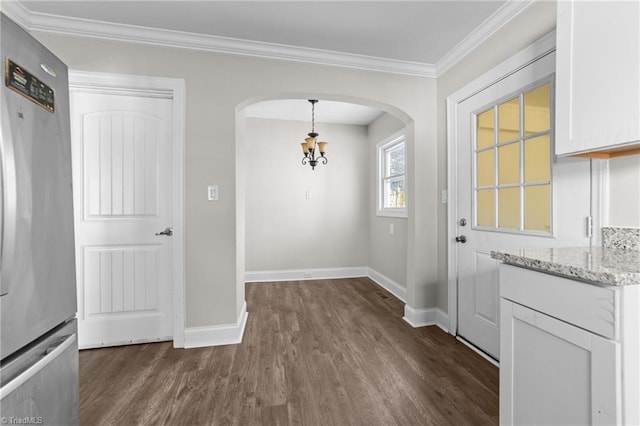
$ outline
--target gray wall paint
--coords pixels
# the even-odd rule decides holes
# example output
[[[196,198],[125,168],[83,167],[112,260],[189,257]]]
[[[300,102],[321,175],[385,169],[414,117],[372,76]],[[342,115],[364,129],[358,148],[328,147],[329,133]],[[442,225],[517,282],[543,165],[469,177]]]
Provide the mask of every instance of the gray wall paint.
[[[246,120],[245,134],[250,148],[246,152],[246,271],[268,271],[367,266],[368,216],[368,163],[362,160],[367,158],[367,135],[365,126],[316,123],[316,129],[320,134],[319,140],[328,141],[328,165],[318,165],[313,172],[310,166],[301,164],[302,154],[300,144],[310,129],[310,124],[298,121],[272,120],[251,118]],[[311,198],[305,198],[308,190]]]
[[[313,97],[361,103],[378,107],[402,119],[408,126],[409,185],[410,208],[407,223],[407,261],[406,278],[408,302],[414,308],[438,307],[447,311],[446,205],[440,204],[440,191],[446,187],[446,97],[555,28],[555,3],[541,1],[535,3],[443,75],[438,80],[300,63],[237,56],[40,33],[35,35],[68,64],[70,69],[140,75],[161,76],[186,79],[187,87],[185,250],[187,327],[234,323],[245,295],[243,281],[245,243],[244,228],[244,151],[255,143],[244,139],[242,124],[236,121],[238,110],[255,101],[296,96],[306,99]],[[208,203],[205,197],[207,184],[219,184],[221,200],[216,203]],[[611,206],[622,204],[623,197],[616,197]]]
[[[186,327],[210,326],[235,323],[244,301],[245,239],[245,189],[251,183],[245,180],[245,151],[265,141],[248,140],[236,116],[245,106],[261,100],[298,97],[304,99],[315,98],[360,103],[378,108],[399,117],[409,126],[408,145],[409,158],[419,161],[420,167],[410,166],[409,177],[410,217],[407,224],[408,242],[407,297],[410,305],[419,308],[435,306],[436,300],[437,272],[436,236],[437,212],[435,205],[437,185],[436,114],[436,83],[433,79],[266,59],[43,33],[34,34],[73,70],[180,78],[186,81],[185,227]],[[206,187],[211,184],[219,185],[220,202],[207,202]]]
[[[246,238],[246,271],[260,271],[369,266],[406,289],[407,265],[407,219],[376,216],[377,184],[377,144],[406,127],[401,121],[385,112],[368,127],[327,124],[317,124],[322,139],[330,142],[328,155],[330,163],[326,166],[319,166],[312,172],[309,167],[300,165],[301,153],[297,145],[309,130],[309,123],[279,120],[247,119],[244,132],[250,146],[261,140],[268,140],[269,150],[261,146],[246,151]],[[311,195],[310,199],[305,198],[307,190]],[[392,223],[394,228],[393,235],[389,230]]]
[[[368,126],[370,176],[369,181],[369,200],[368,217],[369,225],[368,266],[406,289],[407,273],[407,218],[401,218],[376,216],[377,204],[377,144],[394,134],[404,129],[404,124],[399,120],[388,114],[383,114]],[[392,223],[395,232],[391,235],[389,230]]]

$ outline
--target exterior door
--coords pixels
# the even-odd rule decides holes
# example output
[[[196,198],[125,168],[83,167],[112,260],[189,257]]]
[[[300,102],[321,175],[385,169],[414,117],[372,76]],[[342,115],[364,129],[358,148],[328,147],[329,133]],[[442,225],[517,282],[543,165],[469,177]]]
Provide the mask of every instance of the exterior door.
[[[495,359],[499,359],[499,293],[496,261],[490,257],[491,250],[512,248],[586,245],[590,243],[585,224],[590,212],[590,163],[588,159],[558,158],[553,157],[554,122],[553,118],[555,53],[552,52],[463,101],[458,107],[457,150],[458,154],[457,175],[458,186],[457,199],[459,217],[457,226],[458,270],[458,335]]]
[[[117,93],[87,89],[74,89],[71,93],[72,146],[74,182],[79,330],[79,347],[84,348],[173,339],[172,311],[173,241],[170,231],[159,235],[161,231],[172,227],[173,195],[171,150],[172,142],[172,98],[121,91]]]

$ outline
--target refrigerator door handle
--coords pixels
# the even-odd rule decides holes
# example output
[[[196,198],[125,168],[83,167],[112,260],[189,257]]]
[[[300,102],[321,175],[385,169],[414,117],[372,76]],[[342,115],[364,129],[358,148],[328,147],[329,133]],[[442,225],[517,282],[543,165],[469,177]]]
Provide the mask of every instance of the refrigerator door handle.
[[[0,236],[0,296],[8,294],[9,290],[9,283],[7,279],[10,275],[10,270],[12,267],[12,259],[8,259],[8,253],[14,249],[15,245],[15,237],[17,218],[17,196],[16,181],[15,158],[12,133],[13,129],[3,126],[0,136],[0,180],[1,188],[0,212],[2,216]],[[2,112],[2,123],[10,123],[9,112],[3,99]]]
[[[40,359],[29,367],[13,380],[0,388],[0,400],[3,399],[25,383],[43,369],[60,355],[76,341],[76,333],[70,335],[64,340],[53,346],[47,349],[46,354]]]

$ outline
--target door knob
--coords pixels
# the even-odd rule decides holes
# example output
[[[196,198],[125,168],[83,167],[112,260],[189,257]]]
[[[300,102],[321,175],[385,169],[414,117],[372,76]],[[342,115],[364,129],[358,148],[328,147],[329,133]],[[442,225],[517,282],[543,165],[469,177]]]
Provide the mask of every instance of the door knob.
[[[160,232],[155,234],[157,236],[161,235],[172,236],[173,234],[173,228],[169,227],[168,227],[164,230]]]
[[[455,241],[461,243],[466,243],[467,239],[465,235],[463,235],[455,237]]]

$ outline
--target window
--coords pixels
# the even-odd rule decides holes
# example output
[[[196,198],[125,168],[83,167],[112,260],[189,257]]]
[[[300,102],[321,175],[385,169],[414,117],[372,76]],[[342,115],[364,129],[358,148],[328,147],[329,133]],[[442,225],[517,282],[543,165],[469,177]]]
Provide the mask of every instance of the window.
[[[511,97],[506,101],[484,109],[476,115],[476,127],[474,152],[475,182],[474,188],[475,206],[475,227],[511,232],[519,232],[552,234],[551,134],[553,133],[551,115],[551,83],[547,82],[539,86]]]
[[[378,146],[379,175],[378,184],[378,215],[385,216],[393,216],[406,217],[406,171],[405,138],[403,134],[402,136],[396,136],[382,142]]]

